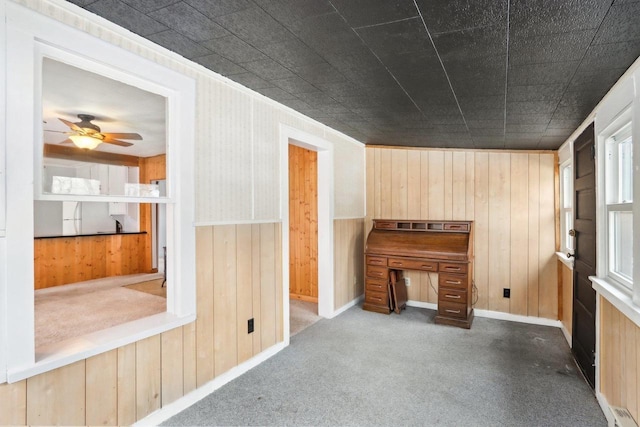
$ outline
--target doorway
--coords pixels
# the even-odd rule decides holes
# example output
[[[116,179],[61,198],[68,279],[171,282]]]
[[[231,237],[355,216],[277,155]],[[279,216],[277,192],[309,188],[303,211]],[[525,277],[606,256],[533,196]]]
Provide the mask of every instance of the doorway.
[[[294,335],[319,319],[318,314],[318,160],[317,152],[296,145],[290,144],[288,149],[289,163],[288,167],[289,175],[289,286],[290,308],[290,334]]]
[[[592,124],[574,141],[573,163],[574,167],[574,229],[569,231],[575,238],[573,281],[573,316],[572,352],[580,368],[591,387],[595,386],[596,304],[596,295],[588,276],[596,276],[596,223],[595,160],[595,144],[594,125]]]

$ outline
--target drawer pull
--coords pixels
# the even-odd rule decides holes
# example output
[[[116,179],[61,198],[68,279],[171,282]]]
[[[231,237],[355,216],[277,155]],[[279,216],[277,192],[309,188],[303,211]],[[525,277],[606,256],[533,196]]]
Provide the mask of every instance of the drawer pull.
[[[433,265],[422,265],[421,268],[429,270],[433,270]]]
[[[378,259],[374,260],[370,260],[369,263],[371,265],[381,265],[384,263],[380,260],[376,260]]]
[[[447,298],[454,299],[459,299],[462,297],[459,295],[455,295],[447,294],[445,295]]]
[[[458,285],[462,283],[463,282],[458,281],[446,280],[445,282],[448,284],[454,284]]]
[[[379,272],[373,272],[372,271],[371,276],[379,277],[383,277],[383,273]]]
[[[380,298],[375,297],[371,297],[371,299],[375,300],[380,302],[381,301],[383,300]]]
[[[455,271],[460,271],[461,269],[460,267],[456,267],[446,266],[445,268],[446,270]]]
[[[446,309],[445,311],[448,313],[456,314],[460,314],[462,312],[459,310],[454,310]]]
[[[389,263],[395,266],[401,266],[404,264],[401,262],[396,261],[392,261]]]

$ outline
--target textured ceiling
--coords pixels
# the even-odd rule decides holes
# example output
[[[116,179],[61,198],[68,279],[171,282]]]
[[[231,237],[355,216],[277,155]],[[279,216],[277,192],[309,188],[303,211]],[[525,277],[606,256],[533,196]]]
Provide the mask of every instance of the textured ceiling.
[[[223,75],[368,144],[437,147],[531,149],[556,149],[577,128],[607,91],[640,54],[640,0],[236,0],[72,0],[76,4]]]

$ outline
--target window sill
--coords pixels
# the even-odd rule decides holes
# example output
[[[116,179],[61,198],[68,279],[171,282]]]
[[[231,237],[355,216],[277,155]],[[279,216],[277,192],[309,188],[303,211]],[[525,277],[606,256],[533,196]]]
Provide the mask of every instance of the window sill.
[[[7,380],[11,383],[62,367],[98,354],[106,352],[187,324],[196,320],[195,314],[180,317],[165,312],[96,332],[49,345],[38,349],[35,363],[30,365],[17,367],[8,371]]]
[[[560,261],[567,267],[572,271],[574,267],[573,262],[565,253],[561,252],[556,252],[556,255],[559,261]]]
[[[588,277],[592,282],[592,286],[594,290],[608,301],[617,309],[632,321],[640,328],[640,307],[633,302],[632,297],[629,293],[625,292],[605,279],[592,276]]]

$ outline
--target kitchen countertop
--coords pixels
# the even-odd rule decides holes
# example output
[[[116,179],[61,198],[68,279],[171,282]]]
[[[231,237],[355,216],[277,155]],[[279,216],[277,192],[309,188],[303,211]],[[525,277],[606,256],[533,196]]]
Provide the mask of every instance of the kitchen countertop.
[[[62,238],[86,237],[104,236],[123,235],[148,234],[145,230],[140,232],[123,232],[119,233],[113,232],[100,232],[87,234],[67,235],[55,235],[39,236],[35,236],[34,239],[39,239]]]

